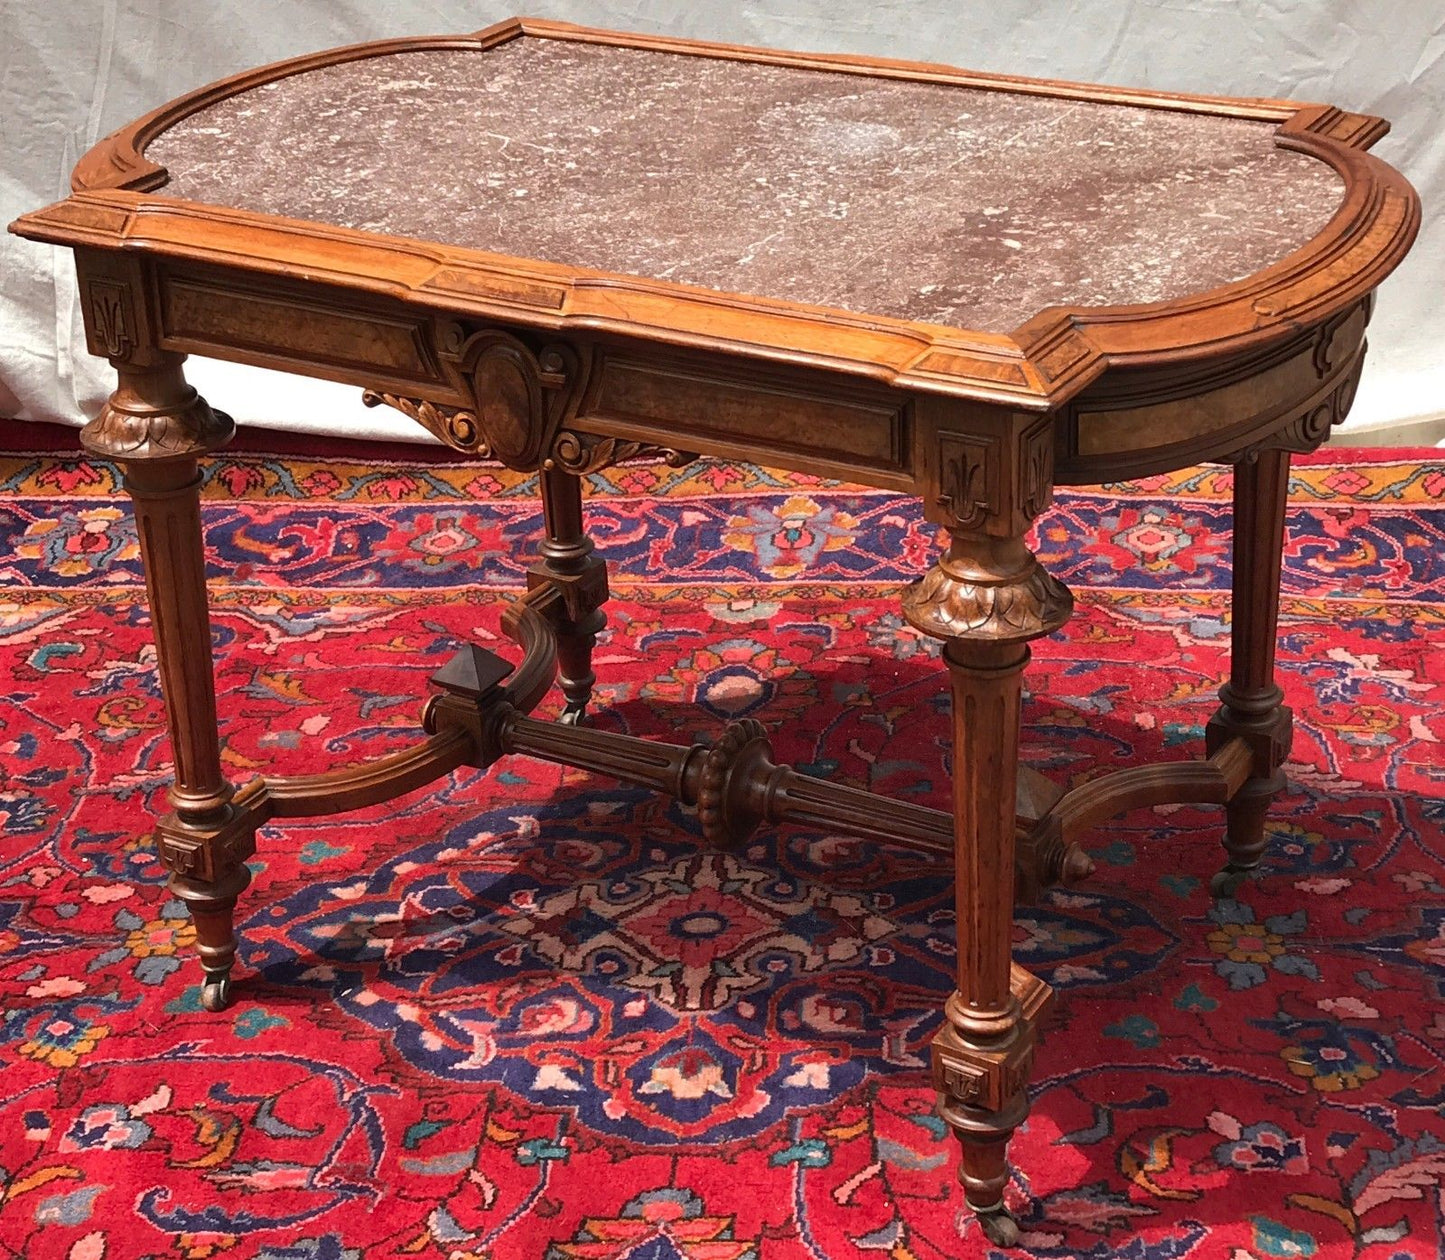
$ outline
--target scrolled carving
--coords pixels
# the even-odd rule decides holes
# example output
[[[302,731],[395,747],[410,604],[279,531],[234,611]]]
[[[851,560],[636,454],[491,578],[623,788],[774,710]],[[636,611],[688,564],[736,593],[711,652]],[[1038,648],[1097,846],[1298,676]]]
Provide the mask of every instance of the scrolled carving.
[[[1066,587],[1035,562],[1026,573],[1010,581],[971,580],[949,572],[946,561],[934,567],[921,580],[905,590],[902,600],[905,617],[914,627],[931,636],[944,639],[963,638],[1009,641],[1030,639],[1050,633],[1065,624],[1072,613],[1073,597]]]
[[[1333,427],[1343,422],[1353,404],[1364,362],[1364,348],[1362,344],[1351,365],[1341,377],[1333,390],[1321,401],[1297,414],[1283,426],[1267,437],[1252,443],[1231,455],[1223,457],[1228,462],[1254,463],[1262,451],[1272,449],[1304,454],[1315,450],[1327,440]]]
[[[415,399],[374,390],[365,390],[362,396],[363,404],[369,407],[385,405],[401,412],[419,423],[445,444],[459,450],[486,458],[491,454],[485,435],[480,429],[475,414],[465,409],[444,406],[421,399]]]
[[[587,352],[565,343],[551,343],[534,350],[513,334],[493,329],[474,333],[461,346],[458,358],[475,402],[475,416],[493,457],[519,471],[535,471],[543,465],[560,427],[576,413],[591,360]]]
[[[611,437],[599,437],[564,429],[556,434],[544,466],[579,475],[595,472],[605,467],[640,458],[658,458],[671,467],[682,467],[697,458],[695,454],[648,443]]]
[[[383,402],[412,417],[452,448],[497,460],[518,471],[533,472],[548,464],[561,427],[577,413],[591,360],[589,351],[560,342],[534,348],[514,334],[498,329],[484,329],[467,335],[462,325],[450,320],[437,330],[438,352],[455,390],[473,398],[472,407],[450,407],[422,399],[369,390],[362,397],[370,406]]]

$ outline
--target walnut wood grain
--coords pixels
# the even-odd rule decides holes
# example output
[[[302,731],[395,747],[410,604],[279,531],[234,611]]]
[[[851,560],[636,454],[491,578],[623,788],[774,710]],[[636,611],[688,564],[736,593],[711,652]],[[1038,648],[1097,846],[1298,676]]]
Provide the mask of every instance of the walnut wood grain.
[[[542,468],[539,480],[543,509],[545,539],[540,548],[540,562],[528,572],[529,586],[551,586],[562,593],[566,611],[554,621],[557,639],[558,681],[565,698],[563,720],[574,725],[583,719],[596,679],[590,660],[598,635],[606,626],[606,616],[601,610],[608,597],[606,566],[585,531],[580,475],[556,465]]]
[[[931,1050],[941,1114],[963,1145],[960,1181],[991,1242],[1018,1240],[1004,1201],[1008,1138],[1025,1117],[1036,1033],[1052,991],[1009,958],[1014,899],[1093,869],[1077,837],[1114,811],[1170,800],[1227,802],[1225,893],[1260,860],[1269,803],[1281,788],[1291,726],[1272,668],[1289,451],[1311,450],[1348,411],[1359,377],[1374,289],[1405,255],[1420,225],[1419,200],[1402,176],[1364,151],[1387,130],[1382,120],[1320,104],[1185,96],[969,73],[935,65],[751,49],[512,19],[472,36],[397,40],[328,51],[247,72],[174,100],[101,141],[79,163],[68,199],[17,219],[12,231],[74,249],[88,346],[120,369],[119,388],[82,438],[95,455],[122,460],[134,496],[177,773],[173,812],[158,823],[159,853],[196,922],[210,1010],[226,1004],[235,945],[232,920],[260,820],[337,812],[415,789],[462,764],[482,768],[515,751],[644,783],[695,804],[709,841],[736,845],[759,826],[792,823],[887,839],[955,862],[958,980]],[[365,81],[368,59],[429,54],[447,63],[547,40],[552,63],[651,65],[675,55],[708,80],[799,84],[800,95],[838,101],[964,99],[1033,119],[1074,111],[1194,141],[1213,153],[1220,135],[1272,138],[1289,156],[1254,150],[1251,169],[1311,171],[1298,188],[1340,190],[1334,214],[1286,215],[1266,254],[1235,251],[1228,224],[1170,275],[1206,278],[1157,290],[1162,274],[1091,303],[1078,294],[930,307],[867,301],[935,241],[938,285],[974,280],[947,241],[955,206],[917,213],[929,190],[889,176],[883,189],[913,235],[882,249],[864,286],[817,251],[767,283],[683,284],[664,266],[636,274],[309,219],[187,200],[145,151],[184,136],[203,109],[222,117],[238,95]],[[234,794],[221,771],[210,657],[196,463],[228,438],[231,424],[184,385],[180,356],[192,352],[349,383],[408,415],[455,450],[540,474],[548,538],[524,596],[504,610],[502,628],[524,650],[516,672],[482,649],[466,650],[438,675],[417,745],[365,765],[255,781]],[[569,713],[580,713],[592,689],[590,655],[606,595],[605,570],[584,534],[578,477],[651,450],[742,458],[918,495],[926,518],[948,532],[947,549],[902,599],[906,620],[942,641],[954,700],[954,809],[940,812],[805,777],[775,762],[760,723],[736,722],[707,746],[666,746],[528,717],[560,675]],[[1208,761],[1121,771],[1067,792],[1017,767],[1018,706],[1028,642],[1065,624],[1073,601],[1024,541],[1060,484],[1145,475],[1212,459],[1236,463],[1232,672],[1207,735]],[[619,163],[599,164],[614,181],[587,211],[633,197]],[[1074,186],[1058,217],[1065,235],[1091,190]],[[836,302],[803,300],[830,265]],[[1262,179],[1244,218],[1279,207]],[[1188,175],[1195,154],[1183,150],[1158,176]],[[549,99],[541,81],[515,108],[537,109]],[[1109,241],[1125,273],[1133,261],[1127,242]],[[359,130],[339,123],[337,144],[356,146]],[[1229,256],[1255,260],[1220,272]]]
[[[1268,448],[1235,465],[1231,656],[1230,677],[1220,689],[1221,706],[1206,728],[1206,743],[1212,752],[1232,740],[1244,740],[1252,754],[1249,777],[1228,807],[1224,843],[1228,861],[1211,886],[1216,894],[1232,895],[1242,878],[1257,870],[1267,843],[1265,824],[1271,802],[1288,784],[1282,768],[1292,743],[1292,715],[1275,677],[1274,667],[1290,457],[1288,449]]]
[[[279,278],[301,276],[431,307],[553,331],[566,327],[799,364],[887,381],[901,387],[1046,408],[1059,406],[1110,369],[1198,355],[1202,346],[1223,359],[1284,338],[1359,301],[1400,261],[1419,227],[1418,200],[1406,180],[1363,150],[1383,133],[1384,124],[1324,106],[1278,101],[1229,101],[977,75],[934,66],[769,52],[513,21],[475,37],[393,41],[319,54],[248,72],[180,98],[102,142],[77,168],[75,191],[67,201],[17,220],[15,230],[60,244],[131,250]],[[404,49],[476,49],[523,37],[592,42],[856,75],[1033,95],[1278,122],[1278,144],[1319,159],[1338,172],[1346,187],[1341,207],[1323,230],[1276,265],[1205,293],[1147,306],[1059,307],[1039,312],[1006,336],[709,290],[611,273],[423,243],[393,236],[189,203],[155,192],[163,175],[141,156],[147,142],[176,122],[221,99],[288,75]]]
[[[427,738],[410,748],[354,766],[306,775],[257,777],[235,791],[233,806],[248,812],[257,826],[276,818],[313,817],[330,815],[365,808],[408,793],[472,761],[475,741],[467,731],[452,728]]]

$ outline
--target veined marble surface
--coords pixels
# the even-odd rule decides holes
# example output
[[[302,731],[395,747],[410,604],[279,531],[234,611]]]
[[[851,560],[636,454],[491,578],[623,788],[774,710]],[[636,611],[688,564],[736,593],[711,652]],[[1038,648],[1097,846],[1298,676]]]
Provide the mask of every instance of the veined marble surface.
[[[181,198],[523,257],[981,331],[1006,332],[1048,306],[1133,304],[1178,298],[1247,277],[1285,257],[1320,231],[1341,202],[1344,182],[1316,159],[1274,147],[1272,124],[524,36],[491,50],[406,52],[326,67],[263,85],[203,109],[155,138],[146,154],[170,171],[165,193]]]

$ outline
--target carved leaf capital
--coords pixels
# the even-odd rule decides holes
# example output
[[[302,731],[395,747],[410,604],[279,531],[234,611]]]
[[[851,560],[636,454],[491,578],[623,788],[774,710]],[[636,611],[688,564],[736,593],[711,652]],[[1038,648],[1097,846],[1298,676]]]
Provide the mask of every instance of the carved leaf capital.
[[[224,446],[234,434],[234,421],[225,413],[213,410],[181,377],[178,365],[155,371],[123,373],[120,385],[96,417],[81,430],[81,444],[90,452],[101,457],[127,461],[161,460],[200,456]]]
[[[903,593],[904,617],[921,632],[942,639],[968,638],[1001,641],[1022,641],[1048,634],[1064,625],[1071,615],[1074,599],[1066,587],[1035,562],[1025,574],[1012,580],[989,582],[957,577],[941,563]]]

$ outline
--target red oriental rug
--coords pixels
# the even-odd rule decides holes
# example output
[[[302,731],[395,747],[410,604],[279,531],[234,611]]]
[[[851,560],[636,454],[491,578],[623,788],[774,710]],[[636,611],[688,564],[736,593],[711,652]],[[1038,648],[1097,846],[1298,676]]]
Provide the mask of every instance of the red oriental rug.
[[[786,830],[729,855],[699,850],[695,818],[651,794],[518,758],[355,816],[266,828],[243,905],[236,1006],[203,1013],[184,909],[167,895],[149,829],[170,769],[133,532],[115,471],[30,426],[0,429],[0,782],[0,1095],[0,1254],[31,1260],[465,1258],[503,1260],[934,1260],[988,1252],[952,1181],[953,1145],[934,1113],[925,1064],[955,954],[949,873],[927,858],[838,835]],[[1141,810],[1094,835],[1095,880],[1018,910],[1016,956],[1058,987],[1010,1192],[1034,1257],[1438,1257],[1445,1169],[1445,704],[1445,466],[1438,453],[1335,452],[1300,461],[1293,481],[1279,670],[1297,721],[1291,789],[1276,812],[1264,878],[1217,904],[1205,885],[1220,861],[1218,810]],[[935,554],[916,505],[898,496],[726,462],[684,468],[628,467],[594,477],[589,513],[616,591],[598,661],[602,728],[685,740],[744,714],[764,719],[787,761],[906,799],[946,804],[947,705],[935,647],[900,624],[896,594]],[[234,777],[325,769],[415,741],[426,677],[463,641],[496,644],[502,595],[520,587],[541,523],[527,479],[418,450],[342,450],[323,460],[301,443],[260,437],[210,467],[205,493],[225,756]],[[1039,551],[1080,600],[1067,630],[1037,645],[1025,715],[1028,759],[1065,782],[1151,758],[1195,756],[1226,664],[1230,470],[1203,469],[1064,494],[1039,528]]]

